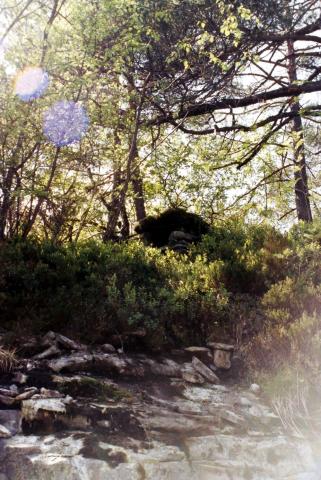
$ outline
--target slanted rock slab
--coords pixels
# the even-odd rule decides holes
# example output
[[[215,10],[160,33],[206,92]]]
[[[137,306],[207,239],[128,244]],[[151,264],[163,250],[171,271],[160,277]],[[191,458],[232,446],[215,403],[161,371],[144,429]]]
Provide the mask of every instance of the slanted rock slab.
[[[204,377],[208,382],[216,384],[221,382],[220,381],[220,380],[214,372],[210,369],[200,360],[196,357],[194,356],[192,360],[192,365],[196,371]]]

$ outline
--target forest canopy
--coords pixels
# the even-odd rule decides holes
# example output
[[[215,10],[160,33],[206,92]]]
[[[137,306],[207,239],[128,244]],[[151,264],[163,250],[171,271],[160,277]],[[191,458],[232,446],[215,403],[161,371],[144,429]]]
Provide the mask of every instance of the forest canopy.
[[[297,219],[307,221],[319,216],[320,176],[318,161],[320,150],[319,130],[321,77],[320,48],[321,7],[317,0],[256,1],[252,0],[225,2],[218,0],[2,0],[0,8],[0,239],[35,236],[59,242],[76,242],[80,239],[96,238],[111,239],[117,234],[126,239],[133,233],[136,222],[167,208],[185,208],[200,214],[211,223],[236,216],[248,221],[267,221],[286,229]]]

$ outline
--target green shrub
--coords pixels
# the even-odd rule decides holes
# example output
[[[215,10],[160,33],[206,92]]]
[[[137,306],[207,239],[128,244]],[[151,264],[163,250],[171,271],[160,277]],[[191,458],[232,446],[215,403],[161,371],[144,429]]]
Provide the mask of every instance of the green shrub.
[[[227,301],[227,294],[220,280],[221,262],[207,262],[202,256],[196,256],[192,261],[186,256],[181,256],[172,252],[162,253],[158,249],[144,247],[140,242],[118,244],[114,243],[89,243],[76,245],[58,246],[49,243],[30,240],[24,242],[18,241],[3,244],[0,248],[0,314],[4,325],[8,328],[40,333],[50,329],[58,330],[94,341],[109,335],[143,327],[147,330],[147,342],[162,344],[169,342],[173,343],[202,342],[210,330],[222,320],[221,314]]]
[[[202,243],[195,250],[205,255],[209,261],[221,260],[223,264],[222,269],[222,280],[229,291],[236,293],[260,295],[274,282],[283,277],[285,258],[284,254],[288,245],[287,238],[268,225],[255,225],[245,224],[239,220],[231,220],[218,226],[212,227],[210,234],[204,236]]]

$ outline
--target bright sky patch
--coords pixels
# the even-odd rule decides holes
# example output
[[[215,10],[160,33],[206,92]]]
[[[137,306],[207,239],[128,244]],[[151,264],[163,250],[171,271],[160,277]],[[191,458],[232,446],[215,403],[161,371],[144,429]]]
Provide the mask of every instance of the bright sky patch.
[[[81,105],[71,101],[62,100],[57,102],[44,113],[43,124],[44,133],[48,140],[59,147],[68,145],[79,141],[87,131],[89,123],[88,117],[85,109]]]

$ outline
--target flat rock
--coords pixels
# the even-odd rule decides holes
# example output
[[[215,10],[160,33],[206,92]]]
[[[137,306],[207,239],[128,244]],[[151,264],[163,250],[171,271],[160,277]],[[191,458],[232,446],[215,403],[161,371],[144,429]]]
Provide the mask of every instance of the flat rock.
[[[223,343],[215,342],[210,342],[207,344],[211,349],[216,350],[222,350],[226,351],[233,352],[235,348],[235,346],[233,345]]]
[[[92,355],[84,354],[82,355],[77,354],[73,355],[58,358],[60,359],[51,360],[48,365],[50,369],[57,373],[58,373],[64,370],[65,371],[73,372],[78,371],[84,371],[92,369],[94,359]]]
[[[211,353],[211,350],[209,348],[205,347],[193,346],[189,346],[191,347],[186,347],[184,350],[185,352],[194,353],[194,354],[199,353]]]
[[[196,357],[194,356],[192,360],[192,365],[196,371],[204,377],[208,382],[216,384],[221,382],[220,381],[220,380],[215,373]]]
[[[61,399],[30,399],[22,401],[22,407],[21,414],[23,419],[27,421],[31,421],[37,418],[39,414],[39,412],[43,412],[55,414],[57,413],[62,414],[66,414],[66,407]]]

